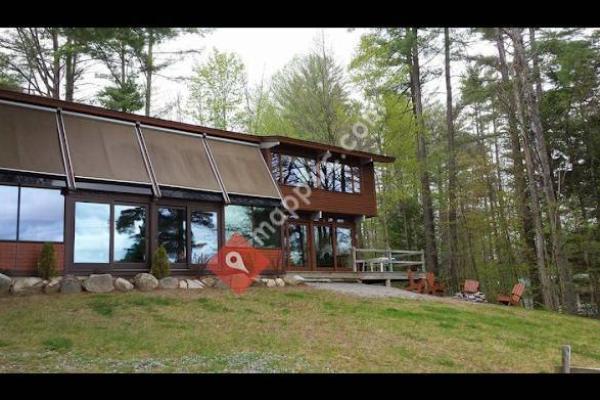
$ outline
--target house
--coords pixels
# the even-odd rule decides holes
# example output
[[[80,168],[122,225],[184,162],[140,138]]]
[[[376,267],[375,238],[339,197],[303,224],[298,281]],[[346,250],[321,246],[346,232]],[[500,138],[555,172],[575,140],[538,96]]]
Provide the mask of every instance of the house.
[[[390,157],[279,136],[256,136],[107,110],[97,107],[0,90],[0,272],[14,276],[33,275],[43,242],[52,242],[57,252],[61,273],[81,275],[101,272],[125,276],[149,270],[151,256],[160,244],[166,247],[173,275],[199,275],[208,273],[206,263],[235,231],[241,234],[255,247],[260,248],[270,261],[264,274],[280,274],[286,271],[352,271],[352,248],[357,242],[357,220],[377,215],[373,164],[394,162]],[[274,224],[275,209],[289,216],[283,224]]]

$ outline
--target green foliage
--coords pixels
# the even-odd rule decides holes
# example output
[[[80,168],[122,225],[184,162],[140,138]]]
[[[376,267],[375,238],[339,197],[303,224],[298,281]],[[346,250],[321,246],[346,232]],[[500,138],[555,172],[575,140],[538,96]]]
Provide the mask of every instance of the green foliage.
[[[170,275],[170,267],[167,252],[164,246],[161,245],[156,251],[153,255],[152,259],[151,272],[157,279],[161,279]]]
[[[246,70],[240,56],[234,53],[221,52],[215,48],[207,61],[195,67],[190,90],[190,103],[194,117],[201,124],[222,129],[232,129],[242,127],[244,118],[243,107],[246,85]]]
[[[38,275],[43,279],[47,280],[57,275],[57,263],[56,254],[52,243],[44,243],[41,252],[37,265]]]
[[[19,90],[22,79],[16,74],[11,71],[9,67],[8,58],[5,54],[0,53],[0,89],[11,90]]]
[[[134,112],[140,110],[144,105],[144,99],[143,94],[138,84],[130,78],[125,82],[118,86],[112,86],[106,87],[99,92],[98,97],[101,104],[106,108],[113,110],[125,112]]]

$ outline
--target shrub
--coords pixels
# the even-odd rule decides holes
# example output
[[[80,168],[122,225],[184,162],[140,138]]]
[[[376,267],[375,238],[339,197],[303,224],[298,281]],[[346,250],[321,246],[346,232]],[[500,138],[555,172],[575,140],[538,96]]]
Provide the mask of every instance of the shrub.
[[[47,280],[57,275],[57,262],[54,247],[51,243],[44,243],[37,266],[39,278],[40,277],[43,279]]]
[[[153,255],[152,259],[151,274],[153,275],[158,279],[166,277],[170,275],[170,269],[168,257],[166,249],[161,245],[156,251]]]

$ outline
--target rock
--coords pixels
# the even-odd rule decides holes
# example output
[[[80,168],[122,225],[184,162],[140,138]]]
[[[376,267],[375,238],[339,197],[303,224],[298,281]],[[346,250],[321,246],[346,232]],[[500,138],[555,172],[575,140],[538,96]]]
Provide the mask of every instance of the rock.
[[[177,278],[171,277],[166,277],[159,280],[159,287],[162,289],[177,289],[179,286],[179,281]]]
[[[134,285],[128,280],[123,278],[116,278],[114,281],[114,285],[115,289],[119,291],[124,292],[130,291],[134,289]]]
[[[44,287],[43,291],[47,294],[55,293],[59,292],[61,284],[62,278],[58,277],[55,277],[50,280]]]
[[[158,280],[152,275],[148,273],[139,273],[134,277],[135,286],[138,290],[143,291],[149,291],[153,290],[157,288],[159,284]]]
[[[183,279],[179,281],[179,289],[188,289],[188,285],[186,280]]]
[[[70,275],[64,277],[61,282],[60,289],[61,293],[69,294],[74,293],[78,293],[82,291],[81,281],[77,277]]]
[[[11,289],[13,294],[29,294],[40,293],[44,286],[44,280],[40,278],[36,277],[25,277],[21,278],[15,278]]]
[[[276,278],[275,281],[276,285],[279,287],[284,287],[285,285],[285,284],[284,280],[280,278]]]
[[[204,286],[201,281],[193,279],[187,279],[186,282],[187,280],[188,289],[200,289],[204,288]]]
[[[4,295],[8,294],[12,284],[12,279],[4,274],[0,274],[0,295]]]
[[[266,287],[271,288],[273,288],[277,286],[276,281],[273,279],[266,279]]]
[[[205,287],[214,287],[217,283],[218,279],[214,277],[206,277],[200,280],[204,286]]]
[[[112,276],[109,274],[92,274],[83,282],[83,286],[86,291],[94,293],[105,293],[113,291],[114,289]]]
[[[287,284],[291,286],[295,286],[304,284],[306,280],[302,277],[303,276],[293,274],[295,275],[286,274],[283,278],[284,282]]]

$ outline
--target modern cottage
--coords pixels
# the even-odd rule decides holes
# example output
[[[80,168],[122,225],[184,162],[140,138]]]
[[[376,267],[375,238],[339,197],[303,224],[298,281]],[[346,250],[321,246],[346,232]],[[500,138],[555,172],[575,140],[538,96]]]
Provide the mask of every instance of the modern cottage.
[[[0,91],[0,272],[14,276],[33,275],[43,243],[52,242],[58,255],[60,271],[65,274],[109,273],[126,276],[149,270],[151,255],[162,244],[167,250],[173,275],[200,275],[209,273],[206,263],[236,231],[265,253],[271,262],[264,274],[280,274],[289,271],[348,273],[354,267],[353,248],[357,243],[356,224],[360,218],[376,216],[374,162],[391,163],[394,158],[279,136],[256,136],[112,111],[96,107],[7,91]],[[282,201],[286,196],[296,197],[298,208],[281,228],[263,231],[263,240],[255,241],[251,232],[269,218],[273,207],[283,208]],[[298,195],[298,186],[306,184],[311,188],[306,201]]]

